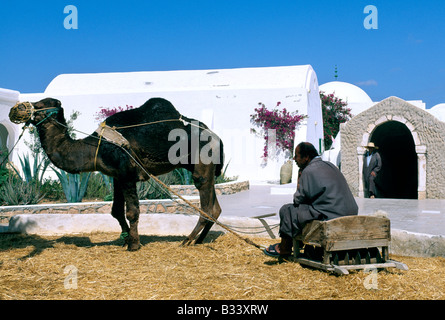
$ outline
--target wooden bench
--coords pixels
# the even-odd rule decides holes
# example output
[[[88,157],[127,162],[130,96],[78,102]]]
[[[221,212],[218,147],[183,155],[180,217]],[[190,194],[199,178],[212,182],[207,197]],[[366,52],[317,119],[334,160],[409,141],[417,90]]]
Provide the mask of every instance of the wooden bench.
[[[347,270],[358,269],[367,269],[369,270],[393,267],[404,270],[409,270],[405,264],[389,259],[388,248],[391,240],[390,227],[390,221],[387,217],[367,216],[347,216],[325,221],[311,221],[304,227],[302,233],[294,238],[294,261],[304,265],[335,273],[341,275],[350,273]],[[306,254],[301,254],[302,244],[304,245]],[[313,256],[307,257],[311,251]]]

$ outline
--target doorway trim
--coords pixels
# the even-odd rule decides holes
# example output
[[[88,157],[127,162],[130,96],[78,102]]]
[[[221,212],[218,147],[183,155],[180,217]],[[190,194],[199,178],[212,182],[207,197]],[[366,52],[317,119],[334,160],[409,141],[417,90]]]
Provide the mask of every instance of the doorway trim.
[[[359,184],[359,197],[364,199],[364,188],[362,175],[363,169],[363,161],[366,150],[364,147],[369,143],[372,135],[376,128],[384,123],[391,121],[396,121],[405,125],[411,133],[414,141],[416,154],[417,154],[418,178],[418,185],[417,192],[419,201],[420,200],[426,199],[426,153],[427,149],[425,145],[422,145],[419,136],[411,122],[402,116],[398,115],[389,114],[381,117],[375,121],[368,124],[367,128],[362,137],[361,145],[357,149]]]

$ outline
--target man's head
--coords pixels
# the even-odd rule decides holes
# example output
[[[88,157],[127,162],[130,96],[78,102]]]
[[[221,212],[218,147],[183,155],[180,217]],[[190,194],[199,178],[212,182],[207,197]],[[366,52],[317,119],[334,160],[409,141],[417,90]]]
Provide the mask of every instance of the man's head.
[[[369,142],[365,147],[369,152],[371,154],[377,149],[379,148],[372,142]]]
[[[298,166],[298,167],[302,169],[306,167],[312,159],[318,156],[318,152],[312,144],[308,142],[303,142],[296,146],[294,160],[295,160]]]

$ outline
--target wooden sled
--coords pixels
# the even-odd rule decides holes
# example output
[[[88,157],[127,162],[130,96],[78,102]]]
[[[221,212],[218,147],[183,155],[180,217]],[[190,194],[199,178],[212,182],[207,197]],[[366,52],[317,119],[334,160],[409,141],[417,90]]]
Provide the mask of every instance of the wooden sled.
[[[390,220],[384,217],[368,216],[347,216],[325,221],[312,221],[305,226],[302,233],[293,239],[294,248],[293,261],[298,262],[303,265],[331,272],[340,275],[348,274],[350,270],[362,269],[370,271],[392,267],[403,270],[409,270],[405,264],[389,259],[388,248],[391,240],[390,229]],[[305,254],[300,252],[304,244]]]

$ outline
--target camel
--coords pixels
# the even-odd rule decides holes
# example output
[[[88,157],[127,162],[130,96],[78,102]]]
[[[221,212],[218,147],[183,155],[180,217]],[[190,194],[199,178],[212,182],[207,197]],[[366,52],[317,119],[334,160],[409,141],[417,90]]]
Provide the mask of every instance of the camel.
[[[37,129],[41,144],[51,162],[57,167],[70,173],[99,171],[114,178],[114,195],[111,214],[119,223],[122,230],[121,238],[125,240],[124,246],[131,252],[140,249],[140,243],[138,231],[139,210],[139,201],[136,190],[136,182],[150,179],[147,172],[155,176],[167,173],[177,168],[184,168],[192,172],[193,183],[199,191],[201,209],[216,220],[222,212],[215,193],[215,177],[221,174],[223,163],[223,142],[201,122],[181,115],[169,101],[161,98],[152,98],[138,108],[117,113],[107,118],[104,123],[118,132],[130,146],[120,146],[100,136],[100,129],[83,139],[76,140],[71,138],[68,133],[63,109],[59,100],[51,98],[47,98],[32,104],[32,111],[26,111],[24,103],[16,105],[10,113],[11,122],[15,114],[22,112],[29,113],[28,124],[33,124]],[[187,133],[189,151],[193,145],[193,130],[208,131],[212,137],[211,141],[219,143],[218,161],[204,161],[200,158],[193,162],[191,151],[186,154],[186,158],[174,164],[169,160],[169,151],[176,143],[168,136],[175,128]],[[184,241],[183,245],[201,244],[214,223],[201,216],[192,232]],[[207,145],[200,140],[195,144],[201,151]],[[146,172],[135,162],[137,161],[142,165]],[[190,123],[200,123],[194,126]]]

